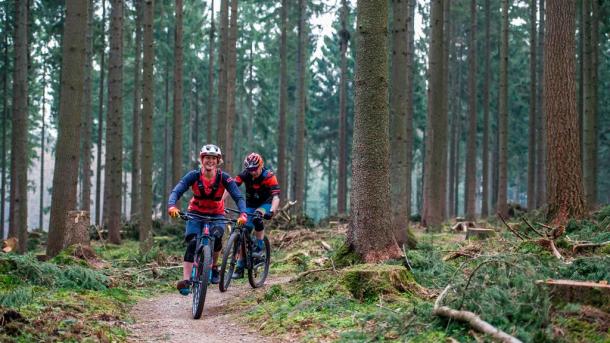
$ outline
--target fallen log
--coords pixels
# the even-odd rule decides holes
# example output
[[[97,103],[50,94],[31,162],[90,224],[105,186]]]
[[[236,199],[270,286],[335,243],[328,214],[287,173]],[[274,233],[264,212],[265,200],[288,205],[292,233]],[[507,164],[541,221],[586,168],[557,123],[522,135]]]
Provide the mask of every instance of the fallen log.
[[[607,242],[597,243],[588,243],[590,242],[578,244],[573,246],[572,251],[573,253],[577,253],[579,250],[583,250],[588,249],[600,247],[608,245],[610,245],[610,241],[605,241]]]
[[[524,217],[522,217],[522,219],[528,226],[531,230],[535,232],[538,236],[543,237],[545,236],[543,235],[530,224],[528,220]]]
[[[497,340],[502,342],[521,343],[522,341],[495,327],[482,319],[476,314],[469,311],[457,310],[444,306],[440,306],[444,297],[450,289],[452,285],[448,285],[439,296],[435,302],[433,310],[433,314],[437,316],[445,317],[456,320],[467,322],[471,327],[480,332],[488,335]]]
[[[475,223],[468,221],[459,221],[452,227],[452,231],[459,232],[467,232],[468,228],[472,228],[476,227]]]
[[[551,294],[554,299],[564,302],[575,302],[599,306],[610,302],[610,285],[605,281],[599,282],[583,281],[559,279],[557,280],[550,279],[546,280],[537,280],[535,284],[549,286]]]

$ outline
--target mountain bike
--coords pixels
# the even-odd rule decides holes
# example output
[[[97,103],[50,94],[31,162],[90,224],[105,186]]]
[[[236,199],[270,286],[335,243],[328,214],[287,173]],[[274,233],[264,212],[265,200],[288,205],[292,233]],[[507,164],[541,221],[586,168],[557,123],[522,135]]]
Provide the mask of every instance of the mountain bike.
[[[256,241],[252,231],[254,229],[252,225],[240,226],[233,227],[231,234],[224,249],[220,273],[220,277],[219,288],[221,292],[225,292],[229,288],[234,270],[239,256],[243,257],[248,274],[248,280],[251,287],[256,288],[261,287],[264,283],[268,275],[269,271],[271,250],[268,238],[264,237],[263,255],[257,257],[253,256],[254,248]],[[232,212],[239,212],[231,209],[226,209]],[[248,214],[248,216],[255,216],[258,214]]]
[[[191,287],[191,292],[193,296],[192,303],[192,315],[194,319],[199,319],[202,314],[206,296],[207,288],[211,275],[213,261],[212,250],[216,236],[210,233],[211,224],[217,223],[221,224],[230,223],[235,223],[236,221],[232,219],[212,217],[190,213],[179,212],[180,218],[185,221],[192,220],[204,223],[201,234],[198,235],[192,272],[190,277]]]

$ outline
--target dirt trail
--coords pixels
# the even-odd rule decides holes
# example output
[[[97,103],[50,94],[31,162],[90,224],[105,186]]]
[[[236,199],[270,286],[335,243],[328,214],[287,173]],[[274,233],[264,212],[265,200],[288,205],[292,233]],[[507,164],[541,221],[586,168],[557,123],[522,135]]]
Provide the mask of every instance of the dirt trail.
[[[247,282],[236,285],[232,285],[227,292],[221,293],[216,285],[209,285],[204,310],[201,319],[197,320],[192,319],[191,312],[192,296],[185,297],[177,293],[165,294],[156,298],[141,300],[131,311],[131,316],[135,319],[135,323],[129,326],[131,333],[128,341],[133,342],[204,342],[208,343],[217,342],[225,343],[230,342],[279,342],[280,340],[262,336],[257,333],[256,328],[251,328],[239,325],[230,319],[231,314],[225,305],[237,298],[259,290],[253,290]],[[282,277],[267,279],[265,288],[273,284],[286,283],[290,278]]]

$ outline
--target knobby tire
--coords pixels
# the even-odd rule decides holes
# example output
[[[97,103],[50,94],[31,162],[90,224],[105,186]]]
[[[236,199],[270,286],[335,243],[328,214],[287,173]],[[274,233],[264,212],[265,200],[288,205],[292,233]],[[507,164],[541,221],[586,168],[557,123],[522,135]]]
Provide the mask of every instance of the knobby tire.
[[[263,264],[259,263],[255,263],[252,253],[253,246],[250,244],[248,255],[249,263],[247,263],[248,267],[248,279],[250,284],[252,288],[257,288],[261,287],[264,283],[269,273],[270,259],[271,254],[270,249],[270,244],[268,239],[265,235],[264,240],[264,244],[265,260]]]
[[[230,236],[225,246],[225,250],[223,254],[222,262],[221,266],[220,275],[219,290],[223,292],[227,291],[230,285],[232,277],[236,264],[236,255],[240,245],[240,236],[238,231],[234,231]]]
[[[209,277],[211,268],[212,260],[211,249],[210,244],[203,246],[202,254],[200,257],[197,271],[197,275],[198,283],[194,290],[193,295],[192,314],[194,319],[199,319],[202,314],[206,296]]]

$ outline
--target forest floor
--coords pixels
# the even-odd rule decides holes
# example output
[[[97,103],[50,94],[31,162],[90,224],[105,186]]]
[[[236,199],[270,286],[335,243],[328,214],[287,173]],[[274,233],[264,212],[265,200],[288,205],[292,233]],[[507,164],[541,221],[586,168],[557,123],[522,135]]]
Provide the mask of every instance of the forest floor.
[[[128,327],[130,334],[127,340],[135,342],[194,342],[203,341],[213,343],[240,342],[279,342],[279,340],[260,335],[257,329],[235,321],[234,317],[239,314],[232,311],[227,305],[232,302],[251,293],[265,293],[265,288],[253,290],[246,282],[234,282],[227,292],[221,293],[218,288],[211,285],[208,289],[203,314],[199,320],[193,320],[191,314],[191,296],[186,297],[175,292],[139,301],[129,313],[135,322]],[[266,280],[266,287],[287,282],[290,278],[284,277],[273,277]]]
[[[518,214],[508,220],[508,227],[497,220],[481,220],[475,224],[493,230],[491,237],[469,237],[452,229],[454,221],[446,222],[440,233],[427,232],[415,224],[411,226],[418,240],[417,248],[408,250],[404,259],[372,265],[362,264],[345,252],[346,225],[337,220],[325,221],[314,227],[304,227],[300,224],[290,230],[271,229],[267,232],[272,248],[270,277],[263,288],[252,290],[246,280],[237,280],[226,293],[219,293],[217,286],[209,289],[202,320],[191,320],[191,297],[180,296],[174,288],[180,276],[184,244],[182,238],[183,226],[155,224],[155,247],[145,255],[139,254],[136,229],[128,224],[124,229],[125,241],[117,246],[94,240],[90,249],[69,248],[49,261],[41,262],[36,258],[44,249],[44,236],[31,240],[33,254],[0,254],[0,342],[56,341],[69,342],[189,342],[193,341],[220,342],[396,342],[491,341],[490,337],[473,330],[468,324],[438,316],[434,312],[435,301],[448,284],[453,287],[441,304],[453,309],[471,311],[492,325],[525,342],[610,342],[610,293],[607,286],[610,281],[610,205],[583,220],[572,220],[563,227],[547,228],[539,213]],[[564,292],[544,283],[551,279],[591,282],[598,286]]]

